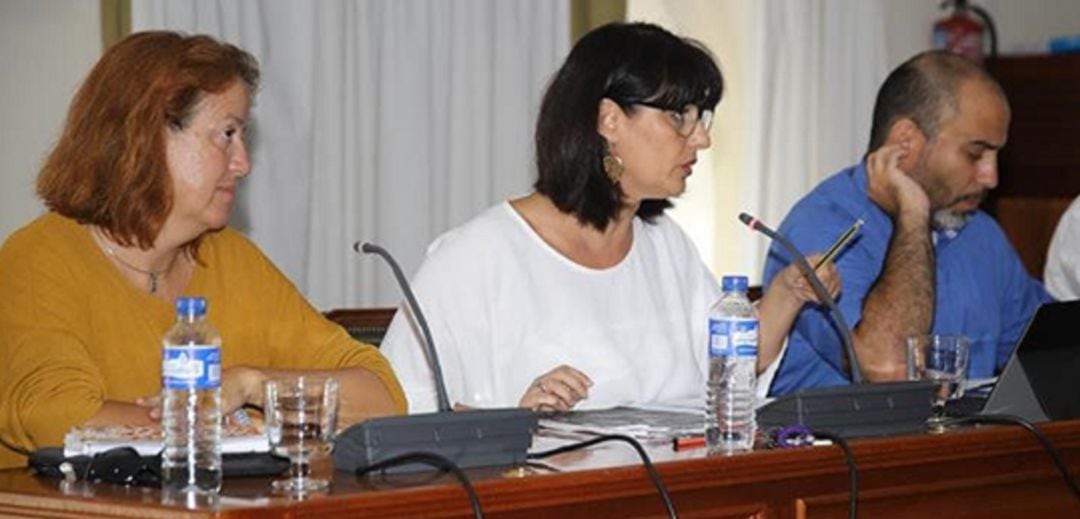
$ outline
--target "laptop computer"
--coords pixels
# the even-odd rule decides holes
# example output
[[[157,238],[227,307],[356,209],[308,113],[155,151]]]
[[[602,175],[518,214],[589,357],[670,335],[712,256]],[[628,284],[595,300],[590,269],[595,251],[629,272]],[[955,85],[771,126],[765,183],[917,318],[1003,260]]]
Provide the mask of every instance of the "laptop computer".
[[[1032,422],[1040,422],[1076,418],[1080,417],[1080,334],[1077,329],[1080,324],[1080,300],[1048,303],[1041,306],[1029,322],[1022,337],[1010,357],[988,397],[967,397],[947,408],[947,414],[957,416],[976,414],[1006,414],[1018,416]],[[986,401],[982,406],[977,405],[980,400]]]

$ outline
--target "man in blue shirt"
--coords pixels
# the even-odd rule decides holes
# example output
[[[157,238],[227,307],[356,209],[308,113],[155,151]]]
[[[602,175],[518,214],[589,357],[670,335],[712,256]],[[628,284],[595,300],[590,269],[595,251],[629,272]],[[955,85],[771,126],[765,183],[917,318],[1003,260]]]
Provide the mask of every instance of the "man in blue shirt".
[[[836,259],[843,286],[837,305],[853,328],[854,347],[866,381],[903,380],[906,375],[905,337],[922,333],[960,333],[972,339],[969,378],[991,377],[1002,367],[1038,305],[1050,299],[1041,284],[1029,276],[999,226],[977,206],[997,182],[997,155],[1007,138],[1010,110],[999,84],[981,68],[959,56],[933,50],[916,56],[892,71],[879,91],[875,106],[868,154],[863,161],[828,178],[794,206],[778,230],[804,252],[824,250],[860,217],[865,223],[860,234]],[[850,384],[850,369],[836,325],[822,307],[804,308],[790,333],[787,349],[769,394],[778,395],[809,387]],[[774,245],[765,264],[764,286],[790,261],[786,253]]]

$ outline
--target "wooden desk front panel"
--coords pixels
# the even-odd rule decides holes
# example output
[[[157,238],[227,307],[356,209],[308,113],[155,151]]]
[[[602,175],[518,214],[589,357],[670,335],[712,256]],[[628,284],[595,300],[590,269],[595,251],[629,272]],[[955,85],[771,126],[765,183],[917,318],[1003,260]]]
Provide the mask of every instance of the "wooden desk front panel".
[[[1080,517],[1080,507],[1052,467],[1049,459],[1028,432],[1006,426],[934,435],[856,441],[852,445],[860,472],[860,517],[926,517],[937,518],[994,517]],[[472,514],[465,493],[450,479],[407,488],[402,480],[359,480],[341,472],[337,474],[332,494],[299,503],[268,496],[266,479],[227,480],[222,507],[190,510],[162,505],[158,491],[92,484],[64,494],[56,481],[36,479],[22,470],[0,471],[0,515],[42,517],[377,517],[463,517]],[[847,516],[848,470],[839,448],[823,448],[759,452],[731,457],[706,457],[701,450],[674,454],[666,446],[653,446],[651,451],[682,518],[838,518]],[[592,452],[564,455],[548,463],[561,472],[507,478],[503,470],[476,471],[472,475],[487,517],[554,517],[560,519],[580,517],[664,517],[664,509],[647,476],[629,447],[613,445]],[[1075,474],[1080,472],[1080,421],[1047,424],[1042,428],[1062,451]]]

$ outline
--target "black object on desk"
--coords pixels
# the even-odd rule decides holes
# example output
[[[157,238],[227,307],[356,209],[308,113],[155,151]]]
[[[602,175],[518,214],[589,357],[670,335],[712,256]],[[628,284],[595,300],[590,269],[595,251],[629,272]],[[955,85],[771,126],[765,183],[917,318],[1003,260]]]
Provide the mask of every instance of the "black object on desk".
[[[1018,416],[1032,422],[1073,419],[1080,417],[1080,348],[1080,335],[1076,330],[1076,323],[1080,321],[1080,300],[1046,303],[1039,308],[1029,322],[1022,337],[1012,353],[988,398],[979,410],[983,414],[1001,414]],[[966,405],[974,406],[978,403],[974,401]]]
[[[952,418],[957,418],[973,416],[983,411],[987,401],[987,393],[974,394],[976,395],[967,394],[961,398],[947,401],[945,407],[945,416]]]
[[[757,410],[758,423],[763,428],[775,428],[801,424],[815,431],[828,432],[844,438],[870,436],[883,436],[912,433],[924,431],[926,420],[931,416],[933,393],[938,384],[927,381],[905,382],[907,381],[807,389],[783,396]]]
[[[142,456],[133,447],[117,447],[92,455],[65,456],[62,447],[50,447],[34,451],[28,458],[28,466],[38,476],[142,486],[156,486],[160,484],[161,456]],[[227,453],[222,455],[222,475],[226,478],[280,475],[290,467],[288,459],[265,453]]]
[[[467,468],[498,465],[517,465],[525,462],[527,451],[532,442],[532,431],[536,431],[538,419],[536,413],[524,408],[509,408],[468,411],[442,412],[374,419],[351,427],[337,437],[333,454],[336,469],[353,472],[381,461],[416,452],[433,452],[448,458],[461,468]],[[431,466],[419,463],[409,463],[385,469],[389,473],[433,470]]]

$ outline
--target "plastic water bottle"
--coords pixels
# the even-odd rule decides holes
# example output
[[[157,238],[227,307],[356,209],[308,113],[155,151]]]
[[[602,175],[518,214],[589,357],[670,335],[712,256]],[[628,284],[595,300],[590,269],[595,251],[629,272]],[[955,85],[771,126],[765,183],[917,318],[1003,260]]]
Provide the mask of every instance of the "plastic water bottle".
[[[217,493],[222,483],[221,456],[221,365],[220,336],[206,320],[207,301],[200,297],[181,297],[176,300],[177,322],[165,335],[163,341],[162,384],[164,449],[162,457],[162,488],[166,490],[202,493]]]
[[[729,453],[752,450],[756,430],[755,403],[756,370],[759,326],[756,310],[747,297],[747,276],[723,276],[722,281],[723,296],[709,309],[709,378],[707,382],[706,441],[711,453]]]

